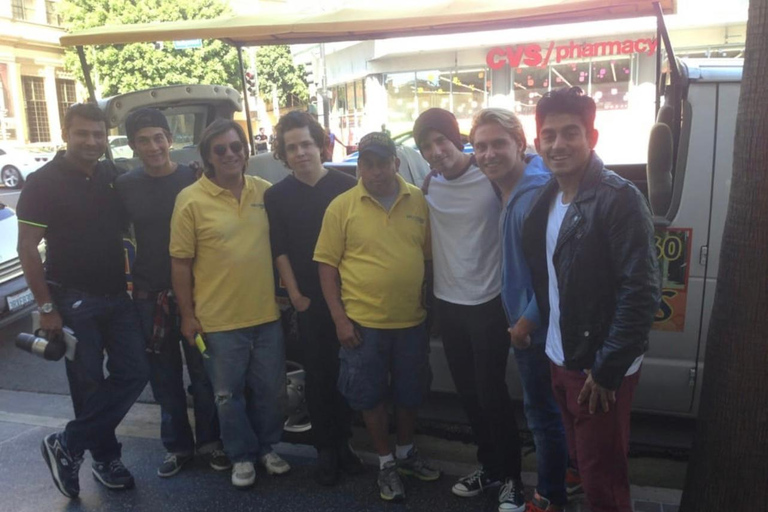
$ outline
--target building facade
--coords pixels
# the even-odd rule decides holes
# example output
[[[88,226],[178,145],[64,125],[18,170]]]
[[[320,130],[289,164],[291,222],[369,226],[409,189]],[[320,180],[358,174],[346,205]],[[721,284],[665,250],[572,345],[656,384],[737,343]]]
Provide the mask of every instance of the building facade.
[[[74,77],[63,68],[64,50],[59,44],[59,37],[65,32],[60,26],[61,21],[56,9],[58,0],[3,0],[0,4],[0,141],[7,141],[12,145],[43,144],[61,144],[61,125],[64,113],[69,106],[77,101],[78,89]]]

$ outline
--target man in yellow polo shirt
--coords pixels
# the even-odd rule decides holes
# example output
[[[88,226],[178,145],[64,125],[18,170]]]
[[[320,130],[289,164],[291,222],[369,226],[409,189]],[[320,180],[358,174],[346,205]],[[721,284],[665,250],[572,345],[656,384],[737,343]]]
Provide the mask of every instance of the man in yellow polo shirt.
[[[237,487],[247,487],[255,482],[254,462],[260,461],[269,474],[285,474],[291,467],[271,448],[280,440],[283,422],[282,405],[285,393],[285,356],[283,335],[274,294],[274,282],[268,223],[263,197],[270,183],[244,174],[248,152],[247,139],[241,127],[233,121],[220,120],[213,123],[202,134],[199,146],[205,170],[200,180],[182,191],[177,197],[171,224],[172,281],[182,319],[181,333],[193,345],[196,334],[203,334],[207,347],[205,365],[213,386],[224,448],[233,464],[232,483]],[[247,385],[250,392],[247,401],[244,393]]]
[[[424,323],[426,313],[422,304],[422,285],[430,247],[428,206],[420,190],[404,181],[397,173],[399,164],[394,143],[385,133],[371,133],[362,138],[359,145],[358,173],[361,178],[356,186],[333,200],[326,211],[313,258],[318,262],[321,286],[341,343],[339,388],[353,409],[361,411],[379,457],[380,470],[378,480],[380,495],[384,500],[401,500],[406,496],[400,474],[414,476],[425,481],[437,480],[441,473],[418,453],[412,442],[417,409],[429,389],[428,338]],[[390,396],[396,407],[397,439],[396,452],[393,456],[388,437],[388,416],[385,403]]]

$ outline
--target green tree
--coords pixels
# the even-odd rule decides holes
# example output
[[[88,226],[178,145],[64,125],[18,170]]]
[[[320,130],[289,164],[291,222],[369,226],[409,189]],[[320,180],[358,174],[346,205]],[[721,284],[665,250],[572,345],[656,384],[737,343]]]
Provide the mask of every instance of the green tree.
[[[258,76],[260,94],[265,101],[271,102],[273,86],[277,87],[279,105],[283,107],[307,103],[308,99],[308,87],[303,65],[295,66],[289,47],[285,45],[259,47],[256,53],[257,76]]]
[[[163,42],[162,48],[156,48],[154,43],[139,43],[120,45],[100,45],[86,48],[86,54],[97,89],[103,97],[164,85],[200,83],[229,85],[239,90],[241,85],[236,49],[218,40],[204,40],[202,49],[174,50],[172,42]],[[229,13],[229,5],[222,0],[62,0],[59,9],[66,27],[73,31],[109,25],[133,24],[164,21],[174,21],[217,18]],[[68,49],[65,58],[65,67],[83,81],[82,72],[75,49]]]

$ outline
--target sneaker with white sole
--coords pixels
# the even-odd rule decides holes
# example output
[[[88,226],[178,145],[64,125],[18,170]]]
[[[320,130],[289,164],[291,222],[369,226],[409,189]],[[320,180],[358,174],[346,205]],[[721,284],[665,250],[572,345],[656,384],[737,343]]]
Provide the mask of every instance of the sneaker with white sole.
[[[50,470],[54,482],[58,490],[68,498],[77,498],[80,492],[79,481],[79,470],[83,460],[83,454],[73,454],[63,447],[60,433],[54,433],[45,437],[41,445],[41,451],[44,459]]]
[[[228,470],[232,468],[232,464],[230,460],[226,454],[223,449],[215,449],[207,455],[207,460],[209,465],[213,470],[218,471],[223,471]]]
[[[377,483],[380,491],[380,497],[386,501],[402,501],[405,497],[405,492],[403,483],[398,473],[397,465],[395,461],[388,461],[379,472]]]
[[[406,459],[397,459],[397,469],[400,474],[406,476],[412,476],[424,481],[434,481],[440,478],[441,473],[439,469],[435,468],[430,460],[421,456],[415,447],[410,450]]]
[[[524,492],[524,487],[522,481],[509,478],[507,478],[500,489],[498,497],[499,503],[498,512],[524,512],[526,508],[526,502]]]
[[[473,497],[483,493],[486,489],[493,488],[500,486],[501,482],[498,478],[494,477],[482,467],[472,473],[460,478],[452,488],[452,493],[461,497]]]
[[[134,479],[132,475],[119,458],[106,462],[100,462],[94,461],[92,464],[92,473],[95,480],[111,490],[121,490],[133,488],[135,484]]]
[[[231,479],[232,485],[238,488],[246,488],[252,486],[255,482],[256,474],[254,464],[248,460],[244,462],[237,462],[233,464],[231,475]]]
[[[291,468],[290,465],[275,452],[271,452],[263,456],[259,459],[269,475],[281,475],[289,472]]]

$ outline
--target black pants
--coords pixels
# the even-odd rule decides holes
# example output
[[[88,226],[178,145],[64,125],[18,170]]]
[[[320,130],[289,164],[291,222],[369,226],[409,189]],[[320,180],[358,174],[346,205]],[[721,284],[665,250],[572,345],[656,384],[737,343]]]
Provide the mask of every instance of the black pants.
[[[321,298],[313,297],[309,309],[298,314],[299,336],[303,351],[306,376],[306,393],[310,418],[312,422],[313,444],[317,449],[334,448],[347,441],[351,436],[350,424],[352,412],[347,403],[337,388],[339,369],[339,343],[336,333],[336,328],[326,304]]]
[[[439,319],[445,352],[457,391],[474,433],[478,446],[477,456],[480,463],[492,474],[500,478],[520,478],[521,468],[521,446],[513,406],[505,383],[506,368],[510,345],[506,319],[499,296],[486,303],[472,306],[454,304],[438,299]]]

